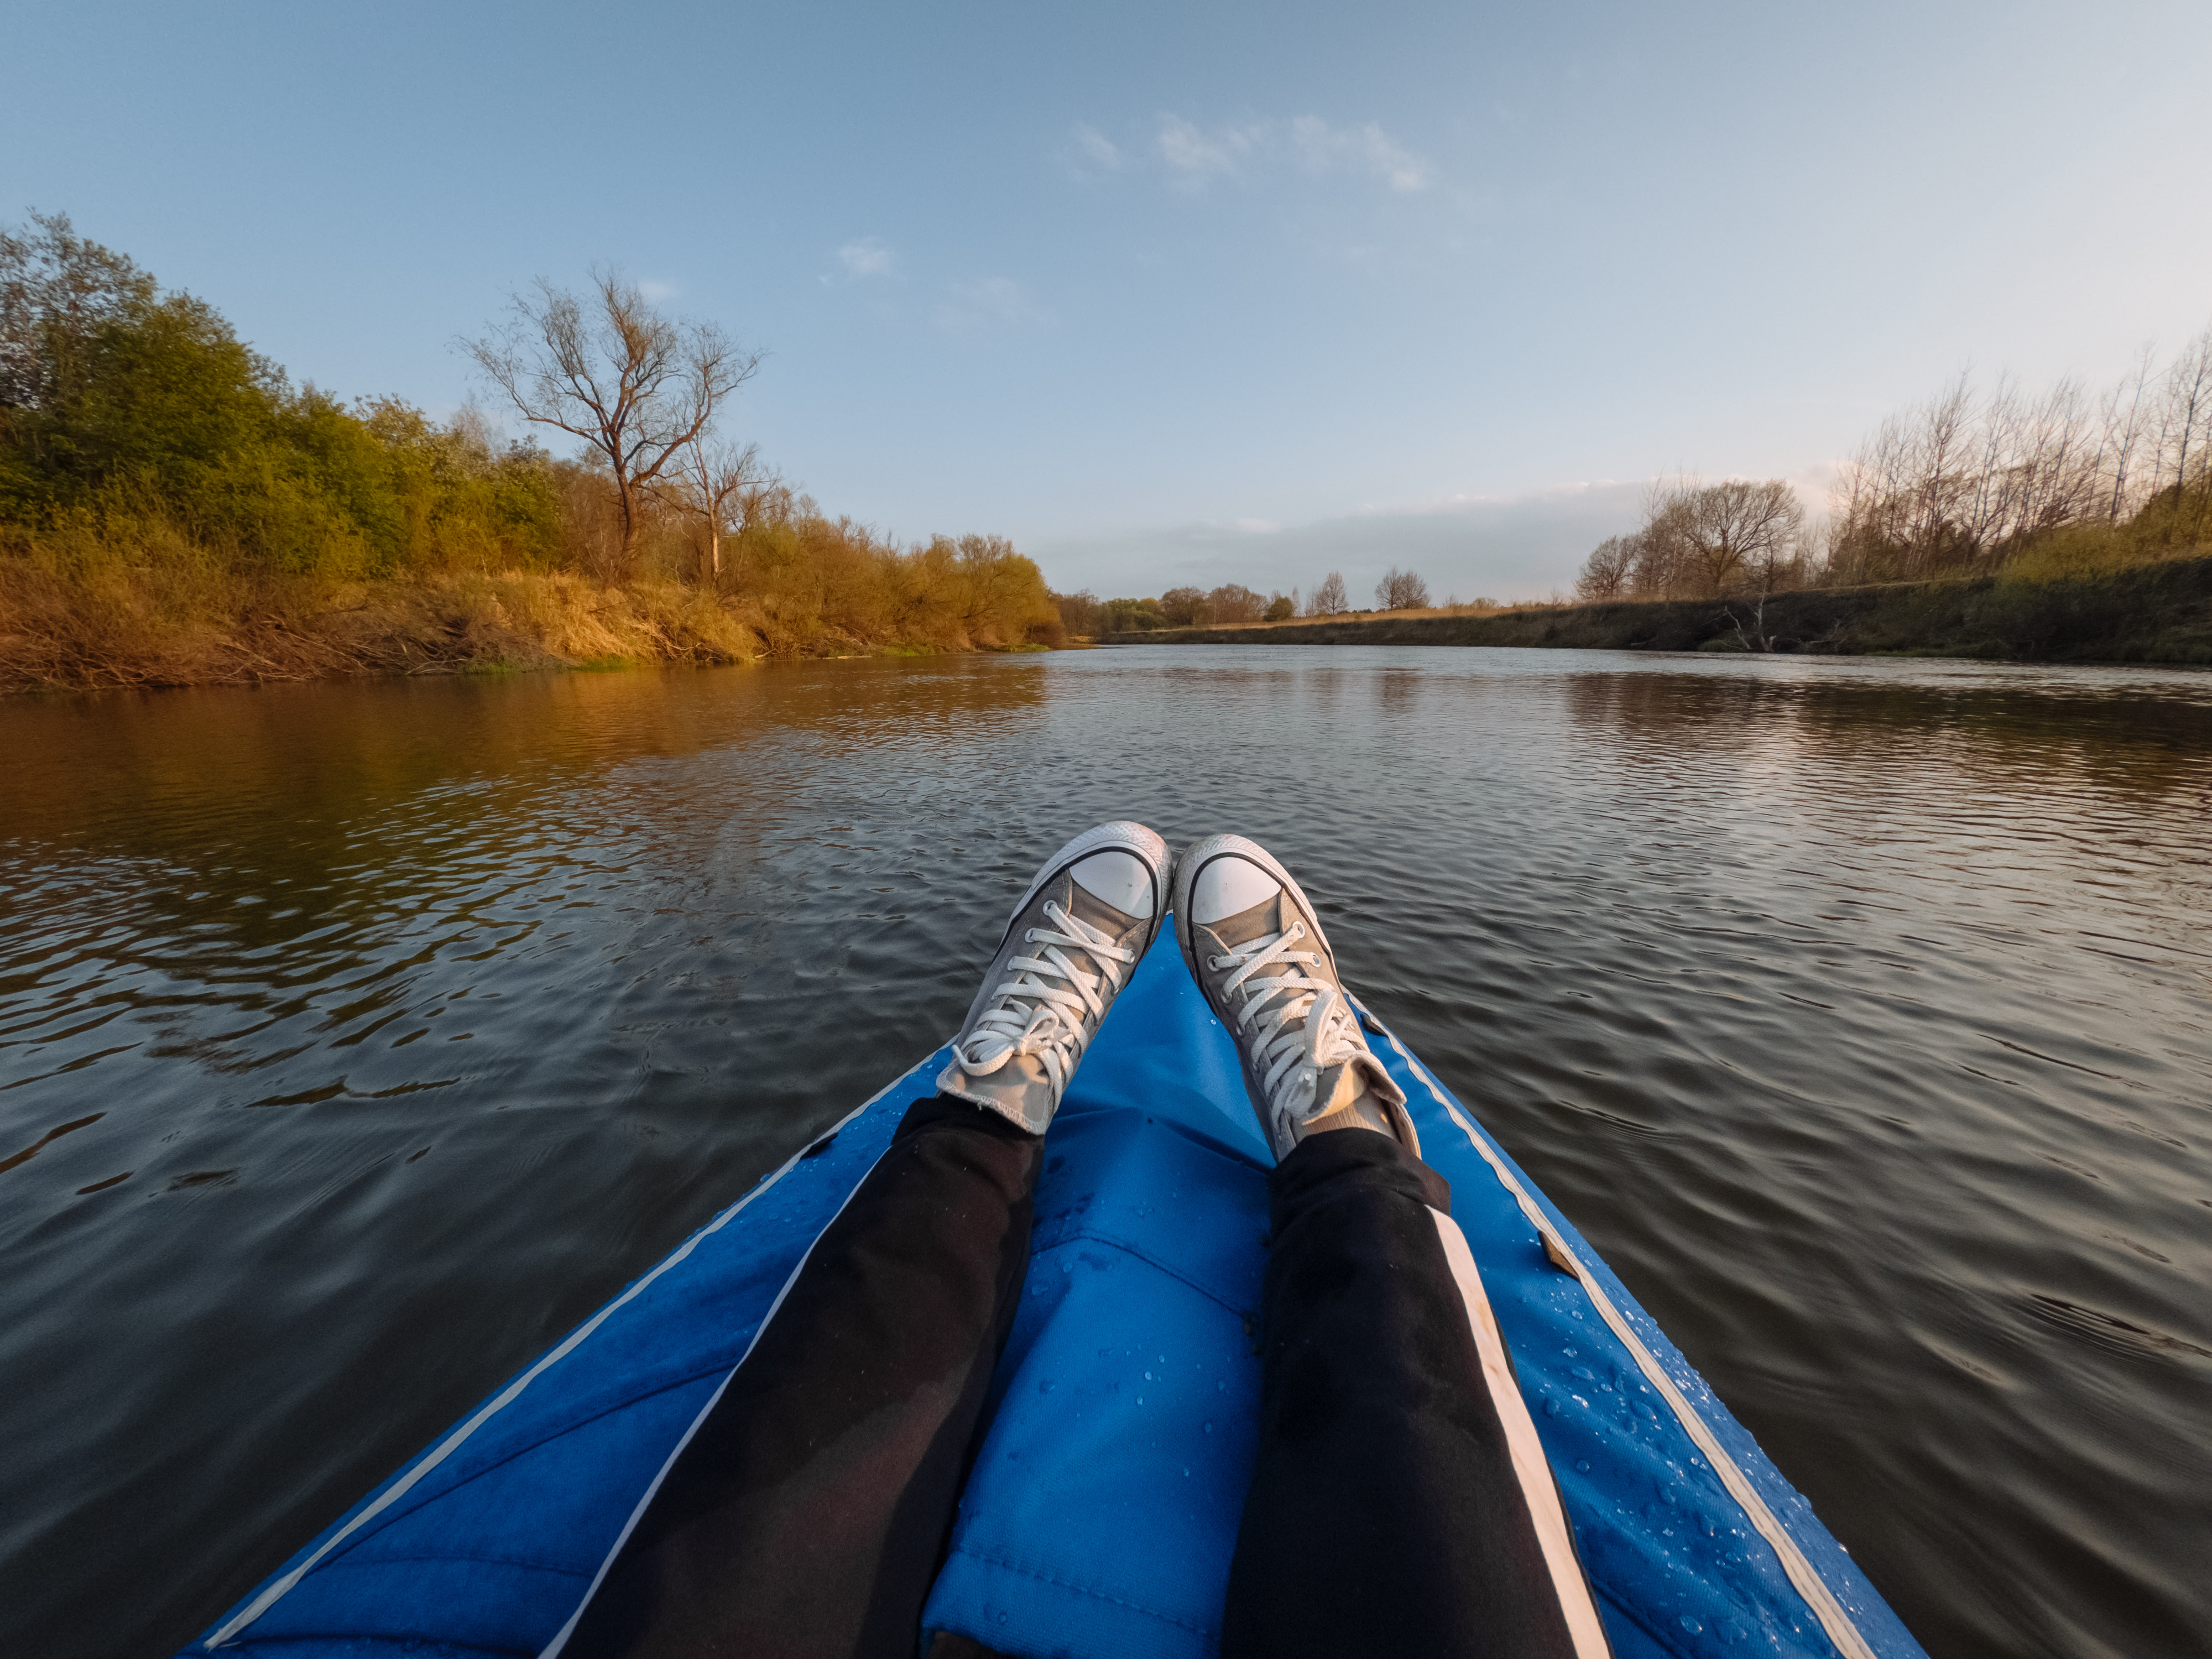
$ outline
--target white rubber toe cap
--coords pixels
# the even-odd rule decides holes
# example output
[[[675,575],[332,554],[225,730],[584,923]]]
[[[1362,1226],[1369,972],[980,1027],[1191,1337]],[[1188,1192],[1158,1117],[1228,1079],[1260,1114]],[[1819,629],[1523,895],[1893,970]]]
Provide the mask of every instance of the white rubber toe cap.
[[[1116,849],[1102,852],[1074,864],[1069,873],[1073,881],[1094,896],[1130,917],[1146,920],[1155,913],[1155,881],[1152,872],[1132,854]]]
[[[1199,873],[1191,891],[1189,922],[1204,927],[1251,908],[1282,891],[1280,884],[1260,866],[1233,855],[1212,859]]]

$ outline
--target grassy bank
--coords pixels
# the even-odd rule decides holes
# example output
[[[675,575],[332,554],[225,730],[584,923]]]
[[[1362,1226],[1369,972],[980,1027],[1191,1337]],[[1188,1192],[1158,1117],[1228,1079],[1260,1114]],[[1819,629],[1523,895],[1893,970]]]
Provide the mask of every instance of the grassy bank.
[[[1105,643],[1361,644],[1739,651],[1759,648],[1815,654],[1911,654],[2040,662],[2212,664],[2212,557],[2197,557],[2048,580],[2005,578],[1815,589],[1773,594],[1760,611],[1746,600],[1626,601],[1507,611],[1485,615],[1397,615],[1228,628],[1102,634]]]
[[[0,691],[264,683],[324,678],[686,663],[744,663],[771,657],[1018,648],[1056,642],[1057,629],[1042,627],[1010,638],[984,618],[890,617],[872,619],[648,577],[614,585],[565,571],[465,572],[390,580],[349,580],[210,564],[106,565],[89,570],[57,571],[30,559],[0,556]]]

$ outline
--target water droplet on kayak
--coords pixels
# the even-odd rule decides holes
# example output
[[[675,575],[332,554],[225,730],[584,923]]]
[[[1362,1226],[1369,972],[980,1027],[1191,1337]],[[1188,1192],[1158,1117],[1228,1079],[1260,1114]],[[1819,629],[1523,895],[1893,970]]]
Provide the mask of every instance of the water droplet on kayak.
[[[1202,1424],[1203,1431],[1209,1436],[1213,1431],[1214,1425],[1209,1419]]]
[[[1585,1460],[1579,1460],[1576,1466],[1578,1471],[1585,1473],[1589,1472],[1591,1465]]]
[[[1186,1478],[1189,1478],[1190,1474],[1190,1471],[1188,1468],[1182,1468],[1182,1475]]]
[[[1558,1401],[1553,1398],[1546,1398],[1544,1404],[1544,1410],[1547,1415],[1556,1418],[1560,1414],[1560,1408]]]
[[[1155,1380],[1152,1371],[1146,1370],[1144,1374],[1144,1379],[1149,1382]]]
[[[1218,1382],[1218,1390],[1223,1392],[1227,1392],[1228,1385],[1224,1379]]]
[[[1689,1615],[1686,1614],[1680,1617],[1679,1622],[1685,1630],[1693,1634],[1698,1633],[1704,1629],[1700,1622]]]
[[[1586,1381],[1595,1381],[1595,1372],[1589,1368],[1578,1365],[1571,1368],[1571,1374]]]
[[[1036,1391],[1041,1395],[1049,1394],[1055,1386],[1055,1380],[1052,1379],[1040,1380]]]

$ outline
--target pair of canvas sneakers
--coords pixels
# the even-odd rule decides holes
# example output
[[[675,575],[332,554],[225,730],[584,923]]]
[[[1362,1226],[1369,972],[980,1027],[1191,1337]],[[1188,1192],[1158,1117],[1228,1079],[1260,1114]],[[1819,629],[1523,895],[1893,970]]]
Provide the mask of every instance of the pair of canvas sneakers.
[[[1419,1145],[1401,1092],[1370,1048],[1311,902],[1282,866],[1257,843],[1232,834],[1205,837],[1174,858],[1160,836],[1143,824],[1119,820],[1086,830],[1048,860],[1022,899],[937,1084],[942,1092],[998,1113],[1034,1134],[1044,1133],[1084,1053],[1171,908],[1181,948],[1199,988],[1237,1046],[1246,1088],[1265,1137],[1279,1163],[1310,1133],[1362,1127],[1390,1135],[1418,1156]]]

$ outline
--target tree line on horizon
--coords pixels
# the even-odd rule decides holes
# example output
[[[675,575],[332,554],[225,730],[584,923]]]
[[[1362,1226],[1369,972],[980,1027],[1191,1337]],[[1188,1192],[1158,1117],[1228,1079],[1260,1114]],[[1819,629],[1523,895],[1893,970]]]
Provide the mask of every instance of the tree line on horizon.
[[[255,352],[210,304],[161,286],[128,257],[77,235],[66,216],[33,214],[25,227],[0,227],[0,575],[13,581],[0,605],[47,615],[94,602],[143,611],[172,603],[246,603],[272,584],[428,584],[498,574],[558,577],[615,590],[680,584],[728,614],[708,631],[741,647],[747,629],[768,649],[887,644],[1006,647],[1057,642],[1063,632],[1040,571],[1005,538],[968,534],[902,545],[818,504],[761,463],[757,448],[718,441],[717,430],[760,362],[712,325],[668,318],[618,276],[602,272],[580,294],[541,282],[478,339],[457,342],[512,418],[577,441],[576,458],[554,456],[532,436],[505,440],[495,418],[472,404],[442,422],[395,396],[342,400]]]
[[[1354,609],[1341,573],[1331,570],[1306,596],[1295,586],[1287,593],[1277,589],[1266,595],[1240,584],[1228,583],[1211,590],[1180,586],[1155,597],[1101,599],[1088,591],[1052,595],[1068,635],[1092,638],[1103,634],[1195,627],[1228,626],[1369,614]],[[1392,566],[1374,589],[1376,611],[1433,609],[1427,581],[1418,574]],[[1464,607],[1455,599],[1446,600],[1447,609],[1499,609],[1495,601],[1480,598]]]
[[[1831,491],[1826,520],[1813,521],[1786,480],[1661,481],[1648,492],[1641,526],[1598,544],[1577,576],[1576,596],[1583,601],[1756,597],[1788,589],[1985,576],[2064,577],[2200,553],[2212,539],[2212,326],[2160,368],[2147,348],[2130,374],[2097,396],[2072,377],[2033,397],[2007,377],[1984,392],[1964,373],[1932,398],[1890,417],[1847,460]]]

